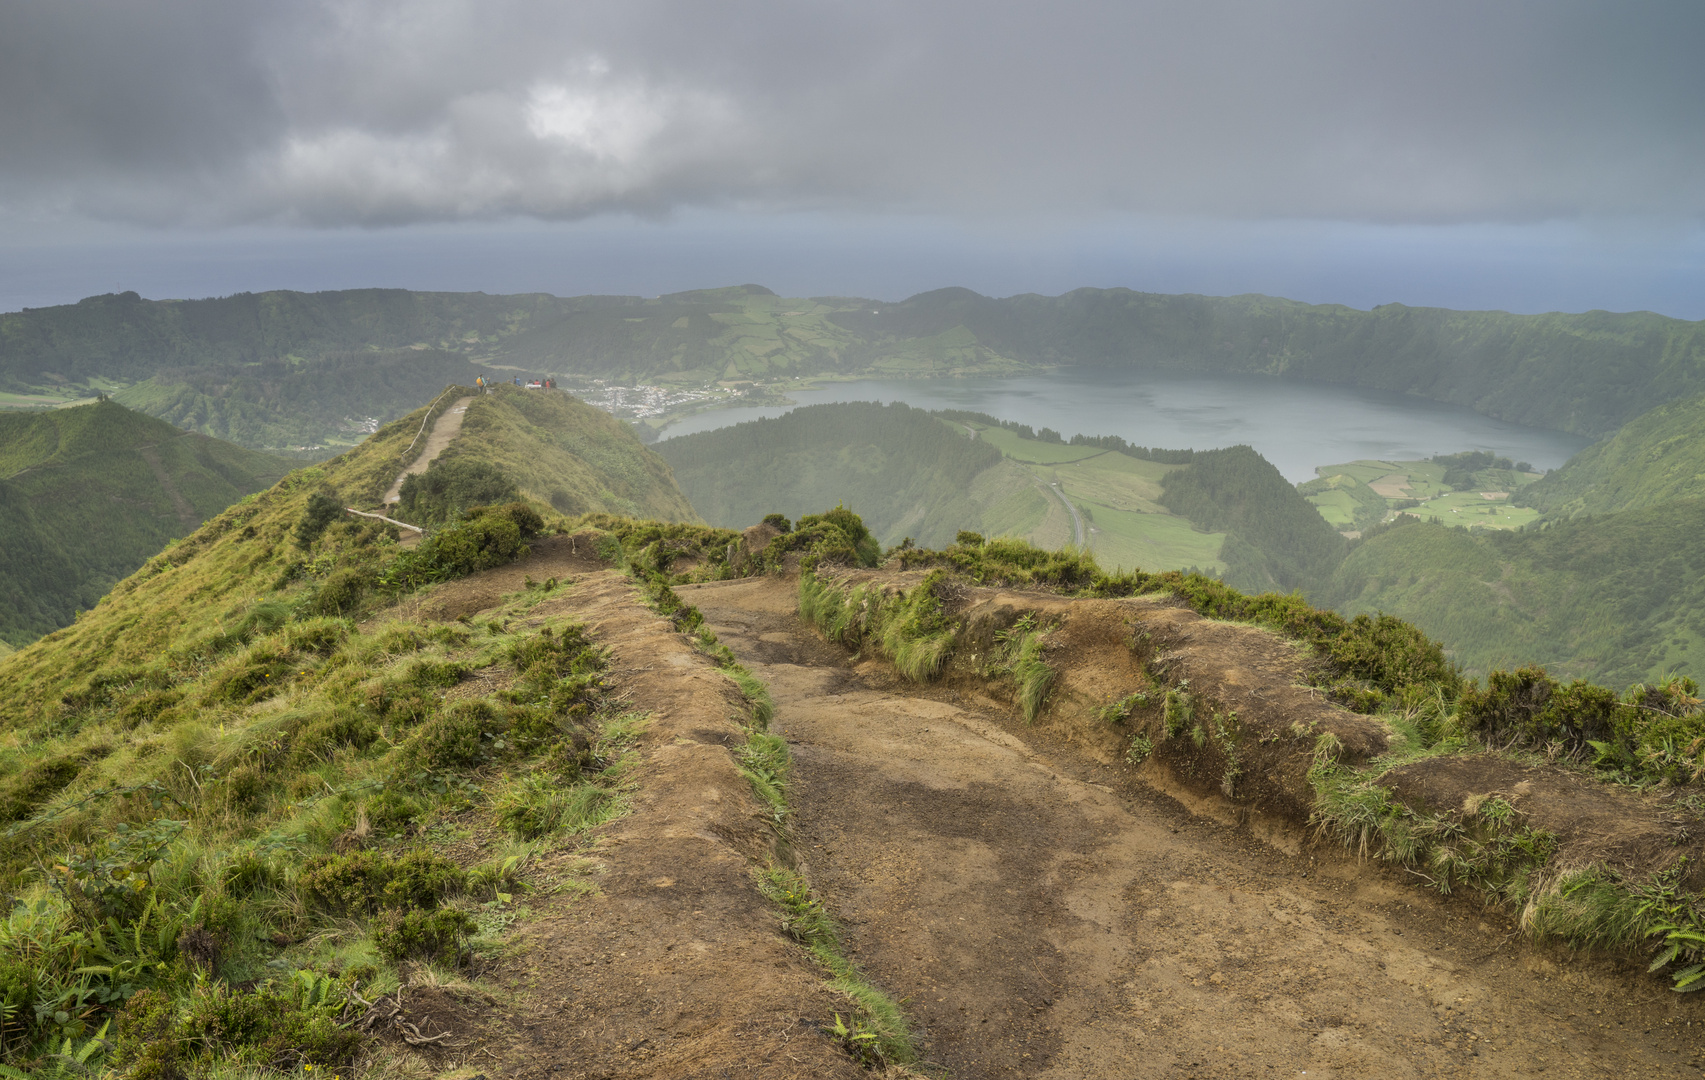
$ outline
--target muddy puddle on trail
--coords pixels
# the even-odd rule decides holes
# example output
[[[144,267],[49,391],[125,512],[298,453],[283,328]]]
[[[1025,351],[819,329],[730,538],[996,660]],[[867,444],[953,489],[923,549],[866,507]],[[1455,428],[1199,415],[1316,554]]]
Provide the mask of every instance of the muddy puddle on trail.
[[[1020,722],[994,700],[902,684],[880,663],[857,666],[796,617],[792,580],[769,577],[678,588],[743,662],[769,683],[794,759],[794,837],[810,875],[844,925],[853,960],[905,1004],[922,1033],[926,1059],[961,1080],[985,1077],[1701,1077],[1705,1003],[1669,991],[1635,965],[1523,944],[1508,921],[1464,899],[1444,900],[1331,848],[1302,842],[1288,854],[1237,828],[1193,816],[1172,799]]]

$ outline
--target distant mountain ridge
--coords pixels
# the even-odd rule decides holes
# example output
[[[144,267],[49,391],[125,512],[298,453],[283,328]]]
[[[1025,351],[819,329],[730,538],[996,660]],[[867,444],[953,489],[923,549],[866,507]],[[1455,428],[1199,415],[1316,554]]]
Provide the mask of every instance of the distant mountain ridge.
[[[492,295],[372,289],[317,293],[273,292],[194,301],[147,301],[131,292],[0,315],[0,390],[108,379],[140,384],[170,369],[247,368],[277,362],[299,365],[336,353],[430,348],[503,367],[623,380],[684,382],[868,373],[923,375],[1013,373],[1049,365],[1124,366],[1215,374],[1256,374],[1353,384],[1463,405],[1512,422],[1598,436],[1668,400],[1705,393],[1705,325],[1644,312],[1523,315],[1385,305],[1370,311],[1255,296],[1161,295],[1121,289],[1081,289],[1056,297],[1021,295],[997,300],[958,288],[923,293],[898,303],[847,298],[787,299],[756,285],[657,297]]]

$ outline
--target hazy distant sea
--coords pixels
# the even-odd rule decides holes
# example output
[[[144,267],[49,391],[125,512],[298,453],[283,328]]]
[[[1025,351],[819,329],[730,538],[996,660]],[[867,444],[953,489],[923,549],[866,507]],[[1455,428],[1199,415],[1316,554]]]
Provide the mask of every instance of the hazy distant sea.
[[[800,405],[847,401],[902,402],[923,409],[968,409],[1071,435],[1118,435],[1137,445],[1168,448],[1211,448],[1245,443],[1254,447],[1294,483],[1315,478],[1314,467],[1364,458],[1413,460],[1470,449],[1485,450],[1544,469],[1557,467],[1592,441],[1583,437],[1494,420],[1465,408],[1389,392],[1261,377],[1177,377],[1147,373],[1112,374],[1063,372],[1022,378],[867,380],[827,384],[821,390],[792,393]],[[664,439],[790,412],[786,406],[719,409],[687,418],[663,429]]]

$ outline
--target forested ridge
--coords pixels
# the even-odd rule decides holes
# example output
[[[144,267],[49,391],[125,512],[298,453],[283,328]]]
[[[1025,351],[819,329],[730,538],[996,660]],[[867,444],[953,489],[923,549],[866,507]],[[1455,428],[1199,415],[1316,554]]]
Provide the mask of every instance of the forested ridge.
[[[1193,453],[1190,467],[1167,474],[1159,503],[1204,530],[1228,533],[1220,557],[1227,565],[1225,580],[1235,588],[1248,592],[1314,590],[1335,568],[1344,555],[1345,541],[1274,467],[1249,446],[1243,445]]]
[[[1612,436],[1584,449],[1566,464],[1513,496],[1511,502],[1536,508],[1551,519],[1653,507],[1684,499],[1705,498],[1705,394],[1663,404],[1627,423]]]

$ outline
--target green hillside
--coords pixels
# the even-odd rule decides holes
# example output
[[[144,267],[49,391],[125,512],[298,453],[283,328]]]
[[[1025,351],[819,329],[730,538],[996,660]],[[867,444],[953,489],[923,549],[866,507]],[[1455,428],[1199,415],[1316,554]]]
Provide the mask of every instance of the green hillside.
[[[1655,507],[1679,500],[1705,498],[1705,395],[1681,401],[1668,402],[1628,422],[1611,437],[1581,451],[1566,464],[1512,498],[1512,502],[1534,508],[1549,519],[1612,513],[1622,510]]]
[[[1233,586],[1252,589],[1312,589],[1330,576],[1344,550],[1345,542],[1278,470],[1247,446],[1213,451],[1155,451],[1111,439],[1062,440],[1057,433],[973,413],[948,411],[934,415],[902,405],[854,403],[811,406],[784,415],[666,441],[659,445],[694,505],[714,524],[732,528],[753,524],[772,511],[791,516],[808,507],[840,502],[857,508],[879,540],[890,546],[909,536],[928,548],[947,544],[962,530],[1054,547],[1075,543],[1105,568],[1154,571],[1192,567],[1224,573]]]
[[[459,438],[448,446],[433,464],[472,460],[488,463],[513,480],[521,495],[566,514],[605,513],[676,522],[696,522],[700,518],[679,489],[667,461],[643,445],[626,424],[566,394],[500,385],[469,403]]]
[[[1589,678],[1614,685],[1656,680],[1672,672],[1695,675],[1705,669],[1705,630],[1697,617],[1705,602],[1705,500],[1690,500],[1598,518],[1584,518],[1517,533],[1481,533],[1417,523],[1394,527],[1355,547],[1335,573],[1331,587],[1314,598],[1348,614],[1386,612],[1412,622],[1443,642],[1471,672],[1541,663],[1563,676]]]
[[[1203,529],[1227,533],[1219,558],[1226,565],[1225,580],[1236,589],[1250,592],[1307,590],[1312,593],[1331,573],[1343,555],[1345,541],[1283,475],[1249,446],[1240,446],[1195,453],[1190,465],[1166,475],[1159,503]]]
[[[138,568],[151,555],[243,497],[276,481],[290,466],[285,461],[182,430],[109,401],[57,410],[0,416],[0,638],[19,645],[69,623],[77,610],[90,608],[113,584]]]
[[[510,296],[371,290],[307,294],[282,291],[194,301],[144,301],[131,292],[0,316],[0,391],[23,395],[147,382],[165,371],[194,371],[194,380],[170,382],[205,398],[216,368],[242,372],[267,383],[281,380],[258,365],[280,361],[293,365],[351,351],[433,347],[491,365],[611,380],[704,384],[720,380],[770,380],[829,374],[1001,374],[1061,364],[1294,377],[1403,392],[1465,406],[1519,423],[1599,436],[1664,402],[1705,393],[1705,328],[1644,312],[1527,315],[1384,306],[1368,311],[1255,296],[1212,297],[1082,289],[1057,297],[987,298],[963,289],[943,289],[896,303],[845,298],[788,299],[754,285],[654,298]],[[161,387],[143,395],[150,407],[194,408]],[[258,424],[251,409],[235,408],[228,424]]]
[[[0,659],[0,886],[15,906],[0,941],[0,990],[6,1004],[0,1061],[34,1070],[67,1045],[130,1076],[352,1075],[368,1038],[338,1012],[355,987],[376,998],[397,988],[399,964],[461,965],[471,938],[497,945],[530,861],[623,811],[630,799],[624,754],[645,718],[602,694],[609,658],[590,628],[534,605],[563,594],[554,576],[487,624],[421,621],[411,600],[421,588],[513,561],[567,520],[522,500],[463,516],[409,547],[390,524],[343,514],[342,505],[373,506],[410,458],[429,411],[421,407],[336,459],[298,471],[220,513],[150,559],[74,622]],[[617,421],[563,395],[504,387],[472,403],[450,452],[531,496],[586,498],[594,508],[692,516],[663,463]],[[0,418],[11,435],[0,461],[35,463],[0,493],[17,497],[23,483],[97,459],[108,473],[140,435],[174,434],[180,447],[217,445],[106,402],[59,413]],[[427,824],[454,831],[471,798],[480,801],[480,836],[439,847]],[[719,554],[733,537],[696,528]],[[128,470],[132,499],[143,496],[142,474]],[[173,462],[162,442],[147,448]]]
[[[668,440],[654,447],[672,464],[676,479],[696,509],[713,525],[741,529],[774,512],[793,518],[837,503],[859,508],[862,519],[881,543],[891,546],[910,536],[926,547],[946,546],[961,529],[975,531],[982,523],[982,509],[972,491],[980,474],[1000,464],[1002,453],[991,445],[905,404],[850,403],[810,406],[780,416]]]

